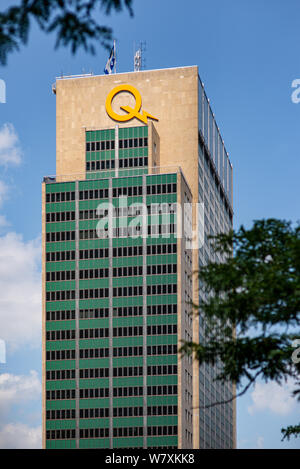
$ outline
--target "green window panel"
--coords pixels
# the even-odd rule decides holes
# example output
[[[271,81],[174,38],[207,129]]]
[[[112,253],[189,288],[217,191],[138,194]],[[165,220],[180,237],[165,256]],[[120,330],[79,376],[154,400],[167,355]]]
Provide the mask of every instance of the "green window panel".
[[[167,375],[163,376],[147,376],[147,386],[154,385],[177,385],[178,381],[178,379],[177,375]]]
[[[95,358],[97,359],[79,359],[79,367],[80,369],[93,368],[101,368],[101,367],[105,368],[109,367],[109,358],[105,358],[99,359]]]
[[[109,180],[107,179],[100,179],[97,181],[79,181],[78,187],[79,185],[79,191],[85,190],[96,189],[105,189],[109,188]]]
[[[79,270],[90,269],[95,269],[109,267],[109,259],[107,258],[101,258],[99,259],[93,259],[79,260]]]
[[[175,274],[167,274],[163,275],[155,275],[147,276],[146,283],[148,285],[168,284],[172,284],[177,283],[177,275]]]
[[[143,256],[141,255],[136,255],[138,256],[133,256],[127,257],[123,256],[119,257],[113,257],[112,262],[112,267],[116,267],[135,266],[139,266],[143,265]],[[126,247],[131,247],[131,245],[130,245]]]
[[[75,369],[76,365],[76,364],[75,360],[59,360],[57,361],[46,361],[46,371],[57,370],[62,370]]]
[[[73,310],[75,309],[75,302],[74,300],[70,300],[68,301],[63,301],[47,302],[46,305],[46,311],[49,312],[54,311]]]
[[[143,257],[141,256],[133,256],[133,257],[113,258],[112,261],[112,266],[115,267],[120,267],[135,266],[139,266],[143,265]]]
[[[113,338],[113,347],[121,347],[138,346],[143,345],[143,337],[141,336],[137,336],[135,337],[118,337]],[[127,359],[127,364],[133,357],[126,357]]]
[[[147,419],[147,426],[174,426],[178,425],[178,419],[177,415],[172,415],[168,416],[148,416]]]
[[[177,201],[177,194],[175,193],[171,194],[162,194],[150,195],[146,197],[146,204],[152,204],[156,203],[160,204],[165,203],[176,203]]]
[[[172,446],[177,446],[178,444],[178,437],[176,436],[158,436],[154,437],[147,437],[147,447],[149,448],[153,447]]]
[[[75,211],[75,202],[73,201],[67,201],[65,202],[50,202],[46,203],[45,209],[46,213],[55,212]]]
[[[105,388],[109,387],[109,379],[107,378],[100,378],[96,379],[80,379],[79,382],[79,387],[80,389],[99,388]]]
[[[47,440],[46,443],[46,449],[75,449],[76,447],[76,440]]]
[[[109,428],[109,419],[107,418],[96,418],[94,419],[80,419],[79,422],[79,427],[80,429],[93,428]]]
[[[137,277],[133,276],[131,277],[127,277],[113,278],[113,284],[112,282],[113,287],[118,287],[125,286],[123,287],[138,286],[142,286],[143,284],[143,277],[135,276]]]
[[[108,204],[109,199],[105,198],[100,199],[82,200],[79,201],[79,210],[89,210],[93,209],[95,210],[98,206],[100,204]]]
[[[113,428],[128,427],[139,427],[143,426],[143,417],[125,417],[123,418],[113,418]]]
[[[51,390],[70,389],[75,389],[76,387],[76,381],[74,380],[47,380],[46,383],[46,390]]]
[[[109,300],[108,298],[105,298],[101,299],[79,300],[79,309],[87,309],[104,308],[109,307]]]
[[[173,314],[166,314],[162,315],[148,315],[147,318],[147,325],[154,325],[173,324],[177,324],[178,322],[178,316]]]
[[[119,176],[120,178],[124,177],[128,177],[139,176],[145,174],[147,174],[148,170],[146,167],[142,167],[144,168],[135,169],[131,168],[125,169],[119,169]]]
[[[90,229],[88,230],[94,229],[96,230],[97,228],[98,222],[104,220],[99,217],[95,217],[95,219],[83,220],[79,221],[79,230],[83,230]],[[100,238],[97,237],[97,241],[98,240],[101,242],[106,241],[106,239]],[[104,224],[101,224],[101,228],[103,225]],[[103,245],[105,244],[104,242]]]
[[[143,317],[141,316],[132,316],[128,317],[122,317],[118,318],[114,317],[113,320],[113,327],[138,326],[143,325]]]
[[[108,338],[105,338],[101,339],[79,339],[79,349],[96,348],[105,348],[109,347],[109,340]]]
[[[170,174],[165,174],[149,175],[146,179],[146,184],[148,185],[159,184],[172,183],[176,183],[177,181],[177,174],[175,173],[168,173]]]
[[[173,364],[177,364],[178,358],[177,360],[177,355],[162,355],[158,356],[147,356],[147,366],[154,365],[160,365]]]
[[[136,356],[138,357],[132,356],[134,357],[113,357],[113,367],[119,367],[138,366],[142,366],[143,364],[143,357],[141,356]]]
[[[115,247],[121,247],[140,246],[143,244],[143,240],[140,238],[113,238],[112,246]],[[138,256],[134,256],[135,259]]]
[[[177,334],[174,334],[170,335],[161,335],[153,336],[147,336],[147,345],[158,345],[173,344],[177,344],[178,342]]]
[[[75,250],[75,241],[69,241],[67,242],[59,242],[47,243],[46,246],[46,253],[61,251],[70,251]]]
[[[109,150],[105,151],[102,151],[86,152],[86,161],[100,161],[111,160],[115,159],[115,150]]]
[[[115,157],[115,150],[108,150],[106,151],[100,151],[99,157],[100,157],[99,159],[103,161],[104,160],[110,159],[114,159]]]
[[[68,429],[72,429],[76,428],[76,422],[75,418],[74,420],[69,419],[71,420],[47,420],[46,423],[46,430],[55,430]]]
[[[113,398],[113,408],[118,407],[138,407],[143,406],[143,397],[131,396],[132,397]]]
[[[76,221],[68,221],[64,222],[50,222],[46,223],[46,233],[49,233],[61,231],[74,231],[76,227],[75,222]],[[51,243],[46,243],[49,244]]]
[[[98,318],[96,319],[80,319],[79,322],[79,329],[99,328],[105,328],[109,327],[109,319],[107,318]]]
[[[100,438],[98,439],[80,439],[79,442],[79,448],[82,449],[99,449],[101,448],[106,449],[110,447],[110,439]]]
[[[75,340],[67,340],[55,341],[47,340],[46,343],[46,351],[63,350],[75,350],[76,343]]]
[[[76,286],[75,285],[75,281],[56,281],[52,282],[46,282],[46,292],[59,291],[63,290],[64,291],[75,290]]]
[[[112,182],[112,187],[114,188],[121,187],[136,186],[140,186],[143,184],[143,180],[142,177],[135,177],[129,176],[127,177],[123,177],[114,179]]]
[[[79,282],[79,289],[89,289],[104,288],[104,287],[108,288],[109,286],[109,278],[98,278],[100,279],[81,280]]]
[[[71,271],[75,270],[76,266],[76,265],[75,261],[60,261],[58,262],[46,262],[46,272],[63,271]]]
[[[161,235],[156,237],[149,237],[148,236],[146,245],[161,244],[177,244],[177,239],[174,234],[171,234],[167,237],[169,238],[162,237]]]
[[[147,296],[147,305],[151,305],[170,304],[176,304],[177,302],[177,295],[160,295],[156,296]]]
[[[143,448],[143,437],[139,437],[133,438],[127,437],[129,438],[113,438],[113,448]]]
[[[93,136],[94,138],[94,136],[92,132],[90,131],[86,131],[86,142],[89,142],[94,140]]]
[[[122,307],[139,306],[143,304],[143,298],[141,295],[140,297],[120,298],[113,298],[113,307]]]
[[[108,248],[108,239],[97,239],[93,240],[85,240],[87,241],[81,240],[79,242],[79,248],[80,250],[85,249],[94,249],[98,248],[99,249],[103,248]]]
[[[79,402],[79,407],[80,409],[99,408],[109,408],[109,398],[103,398],[99,399],[80,399]]]
[[[74,191],[75,189],[75,183],[73,182],[66,182],[64,183],[46,183],[45,185],[46,189],[46,193],[63,192],[67,192]]]
[[[165,395],[160,396],[148,396],[147,399],[147,406],[153,406],[172,405],[177,405],[178,401],[178,399],[177,395]]]
[[[46,331],[65,330],[75,329],[76,325],[76,324],[75,320],[63,320],[59,321],[46,321]]]
[[[100,141],[113,140],[115,137],[115,129],[107,129],[103,130],[91,131],[86,131],[86,140],[87,142],[94,141]]]
[[[146,147],[142,147],[140,148],[134,148],[120,149],[119,152],[119,159],[130,158],[138,157],[142,156],[148,156],[148,148]],[[146,152],[147,154],[145,155],[145,150],[147,150]]]
[[[76,407],[76,403],[75,399],[73,400],[68,400],[50,401],[46,401],[46,410],[52,410],[71,409],[75,409]]]
[[[142,386],[143,384],[143,378],[142,376],[140,377],[135,377],[117,378],[113,378],[113,387],[123,387],[138,386]]]
[[[131,206],[133,204],[141,204],[143,201],[143,197],[141,196],[128,196],[127,198],[128,206]],[[114,198],[113,200],[115,200]],[[116,206],[118,206],[117,204]]]
[[[126,138],[143,137],[147,137],[148,135],[148,126],[142,125],[143,126],[131,127],[121,127],[119,130],[119,138],[122,139]]]
[[[105,178],[111,178],[115,176],[115,171],[103,171],[99,170],[101,171],[89,172],[86,173],[86,178],[89,179],[93,180],[97,179],[97,180],[102,177]]]

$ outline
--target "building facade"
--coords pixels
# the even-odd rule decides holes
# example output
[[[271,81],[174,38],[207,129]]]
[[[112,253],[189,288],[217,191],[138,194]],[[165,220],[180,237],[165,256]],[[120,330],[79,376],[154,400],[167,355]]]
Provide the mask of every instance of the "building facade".
[[[54,88],[57,104],[57,137],[56,176],[44,178],[42,186],[43,250],[43,447],[49,448],[235,448],[235,408],[233,403],[204,408],[211,403],[229,398],[234,390],[231,383],[222,385],[214,381],[216,369],[210,366],[199,366],[192,358],[178,354],[182,340],[205,341],[205,325],[201,318],[191,315],[191,303],[206,298],[193,272],[214,258],[207,235],[231,229],[232,223],[232,168],[196,67],[136,72],[105,76],[71,77],[57,80]]]

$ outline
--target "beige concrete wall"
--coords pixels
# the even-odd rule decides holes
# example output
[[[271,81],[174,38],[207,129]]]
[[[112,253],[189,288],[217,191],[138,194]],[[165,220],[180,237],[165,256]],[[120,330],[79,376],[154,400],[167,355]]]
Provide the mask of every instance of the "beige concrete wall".
[[[97,130],[101,129],[114,128],[117,123],[106,114],[105,103],[107,95],[115,86],[122,84],[130,84],[137,88],[142,97],[142,108],[159,119],[154,124],[160,140],[160,166],[181,166],[193,193],[197,189],[197,162],[198,140],[197,136],[198,122],[197,94],[198,90],[198,67],[186,67],[180,68],[152,71],[145,71],[104,76],[94,76],[81,78],[57,80],[56,85],[57,117],[56,152],[56,176],[67,175],[72,175],[85,172],[85,128]],[[128,93],[122,92],[113,99],[113,109],[120,114],[125,112],[120,110],[120,106],[127,105],[134,106],[134,97]],[[135,118],[128,122],[118,122],[119,128],[144,124]]]

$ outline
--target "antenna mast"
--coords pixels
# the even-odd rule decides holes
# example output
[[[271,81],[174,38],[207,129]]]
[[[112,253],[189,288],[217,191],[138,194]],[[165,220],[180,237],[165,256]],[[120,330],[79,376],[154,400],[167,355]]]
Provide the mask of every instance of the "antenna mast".
[[[137,50],[135,51],[134,56],[134,70],[135,72],[140,71],[145,69],[146,63],[145,59],[146,45],[146,41],[141,41]]]

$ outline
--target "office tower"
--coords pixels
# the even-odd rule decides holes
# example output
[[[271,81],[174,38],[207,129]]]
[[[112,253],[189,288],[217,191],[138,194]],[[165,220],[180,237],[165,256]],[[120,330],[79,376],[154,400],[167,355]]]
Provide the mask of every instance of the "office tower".
[[[179,68],[97,76],[72,76],[58,79],[53,87],[57,108],[57,134],[56,175],[45,177],[42,185],[43,247],[43,446],[47,448],[235,448],[235,403],[203,408],[213,402],[231,398],[233,387],[231,383],[221,384],[214,381],[216,367],[203,365],[178,353],[183,340],[205,341],[205,325],[202,318],[191,315],[191,301],[197,303],[205,297],[194,271],[211,260],[223,261],[212,252],[207,235],[231,229],[232,223],[232,168],[196,67]]]

